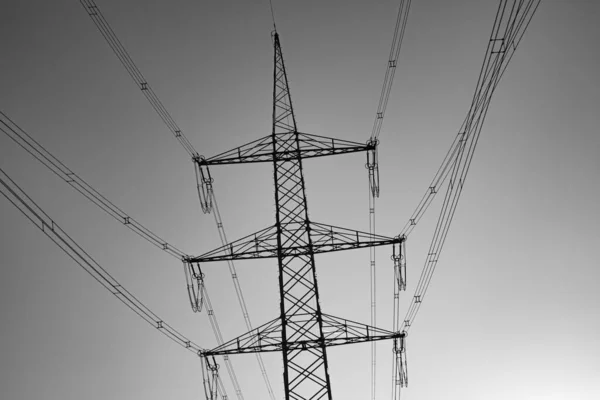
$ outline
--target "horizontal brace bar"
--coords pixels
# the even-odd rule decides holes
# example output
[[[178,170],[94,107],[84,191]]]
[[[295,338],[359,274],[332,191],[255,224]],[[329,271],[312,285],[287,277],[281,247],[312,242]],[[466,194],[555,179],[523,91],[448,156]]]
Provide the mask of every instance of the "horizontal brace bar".
[[[300,158],[304,159],[359,152],[370,150],[370,146],[362,145],[361,146],[331,149],[308,149],[278,152],[274,154],[276,161],[287,161]],[[223,158],[207,159],[199,162],[203,165],[222,165],[233,164],[252,163],[273,162],[273,152],[269,153],[244,156],[238,156]]]
[[[216,349],[202,352],[202,356],[210,356],[236,354],[282,351],[283,347],[283,343],[270,343],[263,345],[259,345],[220,350]],[[328,347],[367,342],[395,339],[404,337],[406,334],[403,332],[391,333],[393,334],[383,335],[367,336],[347,338],[324,339],[324,345]],[[303,341],[299,341],[287,342],[287,350],[304,350],[316,348],[321,348],[322,344],[321,340],[307,340]]]
[[[348,243],[326,243],[319,245],[312,244],[312,249],[307,246],[302,246],[290,247],[282,249],[282,257],[305,255],[338,251],[342,251],[370,247],[374,247],[394,244],[402,242],[403,238],[394,238],[392,239],[375,241],[371,241]],[[202,256],[186,259],[190,262],[209,262],[246,259],[271,258],[279,257],[276,249],[266,249],[257,251],[255,250],[204,257]]]

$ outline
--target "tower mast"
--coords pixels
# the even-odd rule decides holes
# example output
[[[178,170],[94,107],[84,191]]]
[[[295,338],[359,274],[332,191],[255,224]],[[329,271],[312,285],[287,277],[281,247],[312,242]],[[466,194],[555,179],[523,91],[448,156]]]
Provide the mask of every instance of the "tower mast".
[[[272,136],[275,193],[278,271],[279,275],[281,334],[284,369],[284,382],[286,399],[332,399],[322,318],[315,267],[315,261],[308,214],[300,142],[278,33],[274,32],[274,41],[273,131]],[[288,347],[288,343],[299,339],[316,341],[320,345],[307,351]],[[304,254],[295,254],[289,250],[299,246],[307,247],[308,251]],[[290,152],[291,156],[283,160],[278,160],[277,153]]]
[[[406,381],[405,356],[405,333],[386,330],[323,313],[320,306],[315,264],[315,254],[392,244],[394,265],[398,280],[405,280],[403,260],[405,237],[388,237],[314,222],[309,219],[303,170],[303,159],[357,152],[367,152],[370,157],[376,156],[376,141],[370,141],[365,144],[299,132],[297,128],[279,36],[275,31],[273,36],[274,50],[273,122],[271,134],[262,138],[207,159],[199,156],[194,159],[203,182],[212,183],[211,165],[269,162],[273,165],[276,213],[274,225],[199,256],[185,259],[190,299],[198,299],[201,294],[201,281],[204,275],[200,267],[202,263],[239,259],[276,258],[278,262],[280,309],[280,316],[201,355],[209,376],[218,372],[215,356],[245,353],[280,351],[283,356],[283,374],[286,400],[332,400],[326,347],[382,340],[394,340],[393,349],[400,364],[398,380],[404,385]],[[209,400],[215,400],[216,392],[209,387],[206,392]]]

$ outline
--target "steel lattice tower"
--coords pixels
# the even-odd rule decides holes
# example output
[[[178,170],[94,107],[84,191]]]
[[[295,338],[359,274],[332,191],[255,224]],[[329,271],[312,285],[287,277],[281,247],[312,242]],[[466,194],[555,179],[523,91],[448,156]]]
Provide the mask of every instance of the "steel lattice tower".
[[[302,166],[302,157],[292,157],[278,161],[276,155],[281,153],[300,154],[300,140],[293,111],[289,87],[278,35],[275,33],[273,124],[272,140],[275,189],[276,219],[280,296],[282,350],[284,363],[284,382],[286,389],[286,398],[303,398],[302,394],[307,392],[314,393],[311,397],[318,399],[326,397],[331,400],[331,389],[323,329],[323,320],[320,306],[315,266],[315,262],[306,201],[304,176]],[[300,340],[311,340],[319,345],[306,350],[290,348],[289,343]],[[300,246],[309,250],[304,254],[290,254],[288,249]],[[301,379],[311,375],[312,379]]]
[[[274,57],[273,124],[271,135],[207,159],[198,157],[195,161],[204,183],[212,184],[209,165],[272,162],[274,170],[276,221],[274,225],[200,256],[185,260],[188,270],[188,287],[192,298],[198,298],[203,277],[200,263],[237,259],[278,258],[280,309],[279,317],[247,333],[202,354],[207,370],[214,375],[216,369],[214,356],[254,352],[281,351],[283,355],[283,372],[286,400],[332,400],[326,348],[330,346],[379,340],[392,339],[400,368],[398,382],[404,385],[406,381],[404,333],[389,331],[325,314],[321,311],[315,265],[315,254],[325,252],[392,244],[397,279],[403,283],[405,275],[403,258],[405,241],[403,237],[387,237],[313,222],[309,220],[303,170],[303,159],[308,158],[365,151],[374,160],[377,144],[371,141],[366,144],[302,133],[297,129],[279,37],[276,31],[273,36]]]

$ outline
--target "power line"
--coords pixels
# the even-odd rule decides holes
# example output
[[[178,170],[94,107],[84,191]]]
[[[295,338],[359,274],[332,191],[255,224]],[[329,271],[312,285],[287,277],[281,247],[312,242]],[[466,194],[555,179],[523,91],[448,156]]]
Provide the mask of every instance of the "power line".
[[[382,126],[383,120],[389,99],[397,65],[398,58],[402,43],[406,27],[409,10],[410,10],[411,0],[400,0],[399,8],[389,55],[385,74],[377,110],[371,133],[371,140],[378,139]]]
[[[460,142],[464,135],[468,119],[472,118],[471,114],[485,106],[485,102],[491,99],[477,95],[479,89],[477,89],[471,104],[470,109],[435,175],[420,201],[415,209],[402,229],[399,235],[404,235],[408,237],[416,227],[447,178],[452,169],[453,164],[457,158],[460,147]],[[529,18],[524,26],[525,21],[521,21],[518,25],[520,32],[512,32],[514,48],[509,49],[510,53],[504,61],[498,80],[503,76],[504,72],[518,45],[538,5],[541,0],[534,0],[536,4]],[[484,71],[485,64],[488,58],[488,52],[486,49],[486,58],[478,79],[477,88],[481,86],[480,82],[481,78],[485,76]],[[504,4],[506,0],[501,0],[500,7]],[[512,31],[518,26],[513,24]],[[516,9],[521,10],[522,6]]]
[[[385,74],[375,118],[369,142],[374,145],[374,150],[368,153],[367,167],[369,172],[369,233],[373,236],[376,232],[376,200],[379,196],[379,177],[377,155],[378,138],[382,128],[383,120],[389,99],[397,66],[397,62],[406,26],[411,0],[401,0],[400,2]],[[376,326],[377,312],[376,279],[377,275],[376,264],[376,248],[370,247],[369,258],[370,284],[370,320],[372,326]],[[371,342],[371,400],[376,400],[376,387],[377,367],[376,342]]]
[[[369,250],[370,292],[370,322],[371,326],[377,326],[377,295],[376,291],[377,287],[376,280],[376,247],[370,247]],[[376,400],[377,356],[376,349],[377,347],[376,342],[371,342],[371,400]],[[375,210],[376,196],[373,190],[369,190],[369,233],[372,240],[376,232],[376,225]]]
[[[104,16],[94,0],[80,0],[80,2],[112,50],[163,122],[192,158],[195,165],[195,160],[201,158],[200,154],[196,151],[158,97],[131,57]],[[229,267],[244,320],[249,330],[252,326],[234,264],[230,262]],[[276,400],[261,355],[256,354],[258,364],[271,400]],[[201,200],[203,211],[209,212],[213,207],[218,210],[217,202],[211,180],[207,200],[210,204],[204,205]],[[215,215],[215,221],[222,243],[227,244],[222,240],[226,240],[225,230],[219,211]],[[212,309],[207,309],[216,337],[220,336],[217,323]],[[241,400],[241,391],[235,383],[236,391]],[[275,21],[272,3],[270,3],[274,27]],[[202,293],[207,296],[205,286]],[[232,370],[227,362],[227,370]],[[198,173],[196,169],[196,179],[199,179]],[[234,377],[232,372],[232,380],[237,381]],[[202,186],[198,185],[199,191]]]
[[[168,254],[182,261],[191,257],[158,236],[126,213],[97,191],[46,149],[0,110],[0,130],[41,163],[89,200],[116,220],[140,236]],[[216,316],[212,308],[206,287],[203,285],[203,296],[213,331],[219,345],[223,342]],[[243,398],[234,370],[229,359],[224,359],[238,398]]]
[[[81,5],[83,6],[94,23],[119,60],[167,127],[191,157],[195,157],[199,155],[166,108],[162,103],[127,51],[107,21],[94,0],[80,0]]]
[[[182,334],[163,320],[130,292],[98,263],[84,250],[52,219],[0,168],[0,190],[6,199],[10,202],[39,229],[101,285],[140,317],[169,339],[193,353],[199,356],[205,350]],[[223,398],[227,397],[225,387],[219,377],[218,382],[218,391]]]
[[[444,244],[470,167],[492,96],[528,26],[541,0],[530,0],[525,4],[524,0],[514,1],[507,14],[507,0],[501,0],[497,12],[473,99],[468,113],[459,131],[427,190],[417,207],[400,233],[405,238],[410,234],[420,220],[449,175],[450,179],[434,233],[419,280],[404,320],[400,321],[399,292],[398,281],[394,282],[393,330],[407,333],[413,324],[427,291]],[[400,369],[397,362],[393,362],[392,381],[392,399],[399,400],[401,384],[397,379]]]
[[[516,50],[539,5],[540,0],[519,1],[513,0],[511,7],[507,7],[508,0],[501,0],[496,15],[474,96],[468,113],[449,151],[426,193],[402,231],[402,235],[409,235],[449,175],[450,177],[445,196],[425,262],[412,300],[403,322],[398,320],[394,330],[407,332],[412,325],[425,296],[444,244],[464,185],[488,110],[493,93],[497,86]]]
[[[233,260],[227,260],[227,263],[237,296],[239,305],[247,328],[250,332],[254,328],[252,324],[243,293],[242,287],[238,277],[237,271]],[[223,246],[227,245],[228,241],[221,215],[215,195],[213,190],[211,191],[214,207],[213,215],[218,229],[220,239]],[[255,356],[264,381],[271,400],[275,400],[275,396],[262,357],[259,353],[255,353]]]
[[[4,112],[0,111],[0,130],[39,162],[89,200],[109,215],[152,244],[177,259],[184,260],[188,255],[154,233],[125,212],[92,187],[78,175],[52,154],[38,142],[7,116]]]

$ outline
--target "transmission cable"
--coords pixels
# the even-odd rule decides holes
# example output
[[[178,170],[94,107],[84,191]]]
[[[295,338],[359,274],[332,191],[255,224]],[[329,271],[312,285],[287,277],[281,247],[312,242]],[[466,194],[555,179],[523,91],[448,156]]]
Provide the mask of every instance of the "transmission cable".
[[[434,233],[418,283],[410,305],[404,320],[400,323],[398,290],[396,282],[394,289],[393,330],[407,332],[413,324],[428,288],[449,230],[467,176],[494,90],[495,90],[539,5],[540,0],[529,0],[526,5],[524,0],[513,0],[507,16],[507,0],[501,0],[497,12],[473,99],[468,113],[457,135],[425,194],[400,234],[407,237],[412,231],[430,205],[433,199],[450,174],[450,179]],[[392,375],[393,387],[393,400],[399,400],[400,390],[396,376],[399,367],[394,362]]]
[[[412,325],[426,293],[445,241],[468,173],[493,94],[539,5],[540,0],[512,0],[512,7],[507,7],[508,0],[501,0],[498,9],[475,92],[469,111],[449,151],[426,193],[406,225],[401,234],[408,235],[426,210],[446,179],[450,176],[444,199],[423,269],[407,314],[402,322],[398,318],[393,330],[407,332]]]
[[[200,356],[205,350],[182,334],[163,320],[132,294],[99,264],[84,250],[52,219],[8,176],[4,170],[0,168],[0,190],[6,199],[10,202],[26,217],[72,259],[106,289],[141,318],[169,339],[193,353]],[[220,378],[218,378],[218,389],[222,398],[227,399],[226,390]]]
[[[254,328],[252,324],[243,293],[241,285],[239,281],[237,271],[233,260],[227,260],[227,263],[237,296],[239,305],[248,331],[252,331]],[[220,240],[224,248],[229,243],[227,237],[219,208],[214,192],[211,187],[210,194],[213,200],[213,215],[218,229]],[[255,353],[256,358],[264,381],[271,400],[275,400],[275,396],[262,357],[260,353]]]
[[[376,290],[377,286],[376,281],[376,253],[375,246],[369,246],[369,252],[370,260],[369,264],[370,278],[370,326],[377,327],[377,295]],[[376,228],[375,208],[376,196],[372,189],[368,191],[369,200],[369,232],[370,240],[375,240]],[[376,341],[371,341],[371,400],[376,400],[376,379],[377,375],[376,364],[377,358],[376,347]]]
[[[485,102],[490,102],[489,98],[478,96],[474,96],[469,113],[465,118],[460,128],[429,186],[415,209],[401,231],[400,235],[409,236],[423,216],[436,196],[439,188],[443,185],[451,170],[452,166],[456,159],[461,146],[461,140],[464,135],[465,127],[474,109],[478,109],[486,106]],[[518,28],[522,30],[518,39],[514,41],[514,47],[505,61],[498,79],[503,75],[506,68],[527,27],[532,16],[522,29],[523,21],[512,29]],[[479,80],[484,76],[483,69],[481,70]],[[539,4],[540,0],[534,1]],[[488,56],[486,50],[486,61]],[[537,9],[537,4],[533,10]],[[478,87],[480,86],[478,81]]]
[[[96,190],[63,163],[7,116],[4,112],[0,111],[0,130],[44,166],[109,215],[152,244],[172,256],[180,260],[184,259],[188,257],[185,253],[169,243],[138,222]]]
[[[37,160],[81,194],[101,209],[131,230],[168,254],[182,261],[191,257],[167,242],[138,222],[97,191],[48,151],[6,115],[0,110],[0,130],[4,133]],[[220,346],[223,342],[218,323],[205,286],[203,284],[203,296],[213,331]],[[229,358],[223,357],[238,397],[243,397],[234,371]]]
[[[378,139],[382,126],[383,120],[389,99],[397,65],[398,58],[402,43],[405,31],[411,3],[411,0],[400,0],[399,9],[393,35],[393,37],[383,82],[382,88],[370,139],[374,140]]]
[[[126,50],[104,17],[94,0],[80,0],[80,2],[87,12],[90,17],[113,51],[137,85],[164,123],[192,158],[199,155],[157,96],[152,88],[141,72],[135,64]]]
[[[192,158],[194,163],[201,157],[188,140],[153,90],[119,39],[94,0],[80,0],[80,2],[112,50],[126,70],[150,103],[163,122]],[[233,262],[228,262],[229,267],[242,313],[247,326],[251,331],[252,327],[241,288]],[[276,400],[261,356],[258,352],[256,356],[262,376],[271,400]],[[215,220],[223,245],[227,244],[223,240],[225,233],[220,213],[216,212]],[[214,208],[218,209],[212,183],[209,189]],[[275,20],[272,3],[270,3],[272,19],[275,28]],[[209,318],[213,318],[215,314],[210,314]],[[217,330],[214,335],[218,336]]]
[[[369,170],[369,233],[372,238],[376,233],[376,200],[379,196],[379,183],[377,154],[378,138],[382,128],[383,120],[391,92],[399,54],[405,31],[410,8],[411,0],[400,0],[399,7],[385,73],[382,88],[369,142],[374,145],[375,150],[368,153],[367,169]],[[370,320],[371,326],[376,326],[377,320],[376,269],[376,247],[370,247],[369,258],[370,284]],[[371,342],[371,363],[370,367],[371,391],[371,400],[376,400],[376,383],[377,371],[376,342]]]

